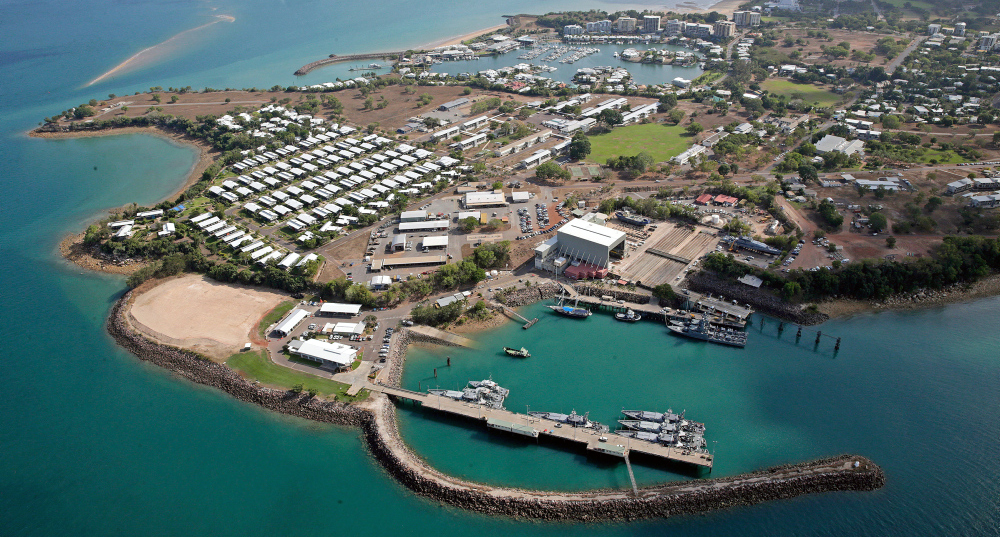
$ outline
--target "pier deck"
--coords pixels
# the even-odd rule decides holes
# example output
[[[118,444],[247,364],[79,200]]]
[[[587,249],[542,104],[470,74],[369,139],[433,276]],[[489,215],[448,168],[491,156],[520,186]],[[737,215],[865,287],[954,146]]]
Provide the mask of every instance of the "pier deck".
[[[620,457],[627,457],[631,454],[637,453],[711,469],[713,465],[713,457],[709,454],[674,448],[638,439],[619,436],[613,433],[601,433],[591,429],[577,428],[554,421],[487,407],[472,403],[457,401],[450,398],[381,385],[371,385],[370,390],[399,398],[421,403],[424,407],[484,422],[490,420],[506,422],[531,428],[539,435],[551,436],[572,442],[584,444],[588,450]]]

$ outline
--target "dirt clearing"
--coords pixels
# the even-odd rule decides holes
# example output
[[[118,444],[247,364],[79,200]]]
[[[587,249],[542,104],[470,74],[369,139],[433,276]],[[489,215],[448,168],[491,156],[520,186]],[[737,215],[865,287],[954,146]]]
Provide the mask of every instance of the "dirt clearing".
[[[199,275],[188,275],[159,284],[137,297],[131,307],[130,314],[134,324],[145,333],[166,343],[192,349],[217,358],[224,358],[240,350],[249,339],[249,335],[264,314],[288,298],[284,293],[257,288],[224,284]]]

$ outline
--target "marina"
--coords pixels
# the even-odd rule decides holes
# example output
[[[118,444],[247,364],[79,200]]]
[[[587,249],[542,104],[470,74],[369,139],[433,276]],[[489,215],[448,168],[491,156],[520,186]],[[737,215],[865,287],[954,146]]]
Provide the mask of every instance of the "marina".
[[[562,440],[583,446],[588,451],[626,459],[634,454],[647,456],[654,460],[690,465],[711,471],[714,462],[712,454],[691,448],[676,447],[635,437],[622,436],[605,430],[585,427],[564,426],[566,422],[528,414],[521,414],[493,406],[471,402],[444,395],[444,390],[434,390],[438,393],[423,393],[382,385],[371,385],[371,390],[430,409],[483,422],[487,427],[533,438],[544,436]],[[552,415],[544,413],[553,417],[570,416],[566,415]]]
[[[529,61],[540,66],[551,67],[544,76],[563,83],[572,83],[578,69],[614,66],[627,69],[634,84],[646,85],[669,84],[671,80],[679,76],[686,79],[694,79],[704,71],[695,64],[685,66],[655,63],[633,63],[624,61],[614,55],[628,49],[629,45],[623,44],[605,43],[598,45],[570,45],[562,43],[544,43],[528,49],[520,49],[503,54],[487,56],[476,56],[475,60],[448,61],[433,65],[430,70],[434,72],[444,72],[454,75],[462,73],[476,74],[481,71],[498,70]],[[658,45],[657,48],[679,51],[687,51],[684,47],[672,45]],[[565,50],[547,63],[547,58],[555,51],[557,46]]]

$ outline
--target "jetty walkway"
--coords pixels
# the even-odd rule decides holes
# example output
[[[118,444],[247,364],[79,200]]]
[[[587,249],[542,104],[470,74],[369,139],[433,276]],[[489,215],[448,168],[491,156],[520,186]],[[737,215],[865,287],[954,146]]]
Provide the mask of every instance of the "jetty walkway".
[[[583,428],[577,428],[554,421],[497,409],[445,397],[377,384],[368,387],[371,391],[420,404],[426,408],[485,422],[490,427],[533,438],[543,435],[585,445],[587,450],[627,459],[632,454],[641,454],[677,463],[683,463],[705,468],[712,469],[714,457],[710,454],[675,448],[634,438],[630,438]]]

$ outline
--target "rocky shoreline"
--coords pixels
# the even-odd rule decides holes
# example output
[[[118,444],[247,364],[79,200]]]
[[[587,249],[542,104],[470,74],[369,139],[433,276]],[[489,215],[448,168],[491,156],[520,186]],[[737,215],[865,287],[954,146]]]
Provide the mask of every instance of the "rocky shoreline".
[[[128,307],[134,295],[129,291],[116,302],[107,321],[107,330],[117,343],[141,359],[167,369],[191,381],[219,389],[239,400],[274,411],[320,422],[361,428],[367,449],[389,475],[417,494],[457,507],[486,514],[541,520],[620,521],[691,514],[820,492],[874,490],[883,486],[885,478],[880,468],[864,457],[847,456],[782,467],[726,478],[680,482],[640,489],[637,496],[630,490],[608,490],[573,493],[530,491],[472,483],[448,476],[429,466],[406,446],[398,432],[395,406],[386,396],[375,394],[373,399],[361,406],[325,401],[304,395],[266,388],[244,378],[224,365],[212,362],[196,353],[150,341],[130,326],[127,319]],[[399,385],[406,348],[413,334],[405,330],[378,381],[386,384]]]
[[[531,304],[554,297],[564,290],[558,283],[548,283],[527,287],[507,293],[496,299],[506,306],[513,308],[519,307]]]
[[[128,324],[127,309],[134,296],[131,291],[126,293],[115,303],[107,322],[107,330],[117,343],[140,359],[164,368],[192,382],[216,388],[243,402],[254,404],[273,411],[321,422],[347,426],[359,426],[366,419],[370,419],[370,413],[360,407],[337,402],[329,402],[306,395],[266,388],[244,378],[228,367],[214,362],[194,352],[154,342],[148,339]]]

